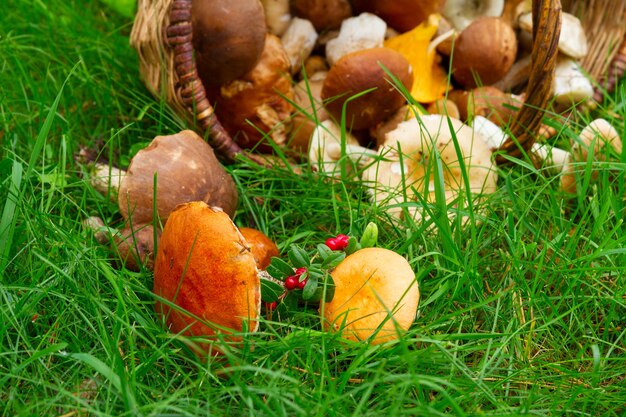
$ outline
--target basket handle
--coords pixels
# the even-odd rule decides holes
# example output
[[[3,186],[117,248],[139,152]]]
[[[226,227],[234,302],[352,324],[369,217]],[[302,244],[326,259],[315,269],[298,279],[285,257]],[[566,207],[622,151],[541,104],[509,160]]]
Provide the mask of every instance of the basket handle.
[[[523,105],[516,115],[510,127],[511,137],[498,149],[507,155],[518,157],[530,149],[539,133],[545,109],[552,96],[552,88],[558,52],[558,42],[561,29],[561,7],[560,0],[533,0],[532,5],[533,27],[533,43],[531,55],[531,68],[526,93],[526,99]],[[496,158],[497,163],[502,164],[508,160],[499,154]]]

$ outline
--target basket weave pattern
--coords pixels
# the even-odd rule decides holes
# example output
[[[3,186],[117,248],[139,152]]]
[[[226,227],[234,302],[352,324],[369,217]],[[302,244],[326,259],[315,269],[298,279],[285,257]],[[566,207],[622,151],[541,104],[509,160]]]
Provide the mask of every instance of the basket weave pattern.
[[[131,44],[139,52],[141,76],[154,96],[162,98],[180,115],[193,124],[199,133],[205,136],[218,155],[227,161],[233,161],[235,156],[243,152],[222,126],[206,96],[206,92],[198,75],[194,61],[192,38],[191,0],[139,0],[138,11],[131,35]],[[510,126],[511,138],[499,149],[506,155],[518,157],[531,148],[539,133],[545,111],[552,98],[552,86],[558,51],[562,7],[560,0],[534,0],[532,4],[533,24],[533,39],[531,71],[526,90],[526,100]],[[581,16],[590,41],[590,54],[582,63],[583,68],[598,82],[595,101],[601,101],[605,93],[612,90],[617,80],[623,75],[626,64],[626,44],[624,44],[626,9],[626,1],[596,0],[563,0],[563,10]],[[499,156],[498,163],[506,163],[506,158]]]

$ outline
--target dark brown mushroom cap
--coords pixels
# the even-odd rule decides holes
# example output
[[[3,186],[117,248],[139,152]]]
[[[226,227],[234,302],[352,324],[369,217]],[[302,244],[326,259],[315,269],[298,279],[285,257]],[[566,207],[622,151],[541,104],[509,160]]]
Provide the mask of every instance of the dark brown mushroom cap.
[[[296,16],[310,21],[318,32],[333,29],[338,29],[341,25],[342,21],[352,16],[352,9],[348,0],[290,0],[290,9],[292,14]]]
[[[213,206],[219,207],[231,216],[234,214],[238,201],[238,193],[233,180],[217,159],[212,148],[193,131],[186,130],[174,135],[157,136],[149,145],[134,156],[119,189],[118,202],[120,211],[125,219],[132,218],[132,224],[151,223],[153,218],[155,188],[154,187],[155,174],[157,183],[156,196],[156,208],[161,221],[165,222],[172,210],[179,204],[191,201],[203,201]]]
[[[207,86],[219,85],[237,78],[252,69],[260,59],[264,47],[265,35],[267,31],[263,7],[259,0],[234,0],[224,1],[202,0],[193,0],[191,10],[193,34],[193,43],[197,69],[202,82]]]
[[[421,23],[427,20],[428,16],[434,13],[440,13],[446,0],[350,0],[355,14],[359,14],[365,12],[376,14],[394,29],[400,32],[405,32],[415,27]]]
[[[346,123],[348,127],[356,130],[369,128],[384,120],[405,104],[406,99],[398,90],[387,71],[400,81],[406,89],[410,90],[413,82],[412,69],[408,61],[399,53],[391,49],[382,47],[362,50],[347,54],[337,61],[329,70],[322,89],[321,97],[325,102],[326,109],[337,121],[341,120],[341,116],[344,104],[348,100],[346,107]],[[352,96],[373,89],[360,97],[352,100]]]
[[[454,47],[452,63],[452,74],[455,80],[465,87],[472,88],[481,85],[491,85],[504,77],[515,62],[518,46],[516,34],[510,25],[502,19],[497,17],[481,17],[476,19],[457,37]]]
[[[215,334],[222,333],[231,341],[239,341],[240,337],[236,333],[246,329],[253,331],[257,330],[260,305],[260,282],[255,260],[247,243],[236,226],[226,214],[201,202],[193,202],[179,205],[168,219],[159,242],[154,271],[154,294],[179,307],[182,311],[158,300],[155,306],[157,313],[163,317],[171,332],[194,336],[206,336],[206,341],[215,340]]]

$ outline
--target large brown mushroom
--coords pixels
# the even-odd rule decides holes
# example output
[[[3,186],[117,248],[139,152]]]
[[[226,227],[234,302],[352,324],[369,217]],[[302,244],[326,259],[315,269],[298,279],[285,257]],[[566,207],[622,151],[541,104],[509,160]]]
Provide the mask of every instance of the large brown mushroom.
[[[223,345],[219,346],[214,343],[223,337],[226,342],[240,342],[242,331],[256,331],[260,312],[260,281],[255,260],[248,244],[227,214],[202,202],[192,202],[178,206],[169,217],[160,240],[154,268],[154,293],[158,297],[155,309],[172,332],[202,338],[198,343],[200,352],[218,353],[223,350]]]
[[[133,158],[125,176],[121,182],[118,197],[119,208],[122,216],[134,225],[152,223],[155,208],[161,221],[165,222],[173,209],[179,204],[191,201],[203,201],[222,209],[230,216],[234,215],[238,200],[238,193],[233,180],[217,159],[212,148],[193,131],[186,130],[174,135],[158,136],[145,148],[139,151]]]
[[[317,31],[324,31],[339,28],[343,20],[352,16],[352,10],[348,0],[290,0],[290,8],[293,15],[311,21]]]
[[[405,104],[406,100],[392,80],[387,71],[395,77],[409,91],[413,82],[412,69],[407,60],[399,53],[391,49],[382,47],[362,50],[345,55],[331,67],[326,77],[321,93],[321,97],[325,102],[326,109],[337,121],[341,120],[345,105],[346,126],[352,129],[367,129],[383,121]],[[353,96],[364,93],[357,98]]]
[[[193,0],[191,9],[194,52],[199,76],[205,86],[216,86],[234,80],[251,70],[258,63],[264,48],[265,38],[267,29],[262,5],[259,0],[231,0],[227,2],[218,2],[210,0]]]

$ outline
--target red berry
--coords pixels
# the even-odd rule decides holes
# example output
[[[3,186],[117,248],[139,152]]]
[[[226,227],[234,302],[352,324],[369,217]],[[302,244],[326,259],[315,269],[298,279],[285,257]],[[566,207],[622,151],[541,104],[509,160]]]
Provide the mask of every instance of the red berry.
[[[348,236],[344,234],[340,234],[335,237],[337,244],[339,250],[345,249],[348,245],[349,241],[349,236]]]
[[[338,250],[337,244],[337,240],[334,238],[329,238],[325,240],[325,245],[333,251]]]
[[[307,270],[305,267],[302,267],[297,269],[296,268],[295,275],[299,277],[308,271]]]
[[[299,283],[299,279],[297,276],[293,275],[294,276],[290,276],[285,279],[285,288],[288,290],[292,290],[298,288]]]
[[[298,288],[300,289],[304,289],[305,286],[308,280],[309,279],[305,279],[303,280],[298,282]]]
[[[275,300],[274,302],[268,303],[266,303],[266,309],[269,310],[275,310],[277,306],[277,302]]]

